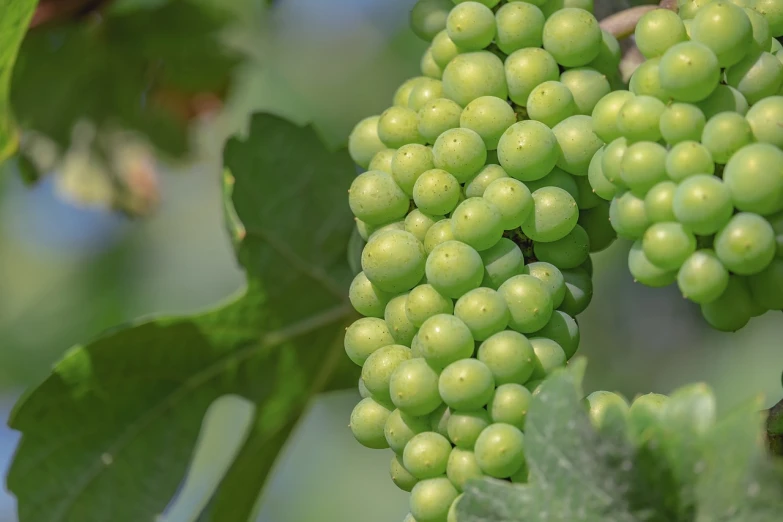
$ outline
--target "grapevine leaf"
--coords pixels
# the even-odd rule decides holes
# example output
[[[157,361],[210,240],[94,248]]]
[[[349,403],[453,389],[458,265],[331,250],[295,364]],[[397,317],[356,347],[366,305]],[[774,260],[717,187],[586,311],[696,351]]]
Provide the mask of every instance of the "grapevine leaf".
[[[9,104],[9,97],[11,85],[12,74],[18,51],[36,7],[37,0],[0,0],[0,164],[14,153],[18,145],[18,135]]]
[[[234,183],[232,200],[243,229],[236,254],[247,273],[247,288],[243,295],[215,310],[193,316],[158,318],[122,328],[69,352],[49,378],[18,403],[9,423],[23,435],[6,483],[18,498],[19,522],[139,522],[156,520],[175,492],[188,465],[205,411],[214,400],[229,393],[243,396],[257,405],[253,428],[214,500],[212,520],[245,522],[277,454],[313,393],[356,383],[355,370],[343,364],[342,332],[353,314],[345,296],[351,276],[345,253],[353,223],[344,199],[354,171],[347,153],[326,151],[311,128],[302,128],[270,115],[256,115],[247,140],[232,139],[225,148],[225,164]]]

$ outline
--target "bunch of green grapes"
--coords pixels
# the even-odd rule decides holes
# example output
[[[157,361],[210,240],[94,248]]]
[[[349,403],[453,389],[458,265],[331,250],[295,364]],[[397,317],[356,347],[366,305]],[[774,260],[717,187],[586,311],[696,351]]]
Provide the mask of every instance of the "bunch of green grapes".
[[[640,19],[635,32],[636,45],[647,60],[634,71],[628,89],[613,91],[596,104],[592,114],[595,133],[607,144],[592,157],[588,177],[596,195],[611,201],[610,221],[618,235],[634,241],[627,262],[636,281],[657,288],[676,282],[685,297],[699,304],[708,323],[720,331],[738,331],[752,318],[769,310],[783,310],[783,96],[783,53],[775,36],[783,35],[783,0],[740,2],[744,8],[725,0],[681,3],[679,14],[663,9],[651,10]]]
[[[588,305],[592,296],[590,253],[607,247],[616,236],[608,221],[609,203],[592,193],[587,177],[590,160],[603,143],[594,133],[590,113],[616,80],[620,53],[616,39],[601,30],[591,11],[555,2],[421,0],[412,11],[413,31],[432,42],[422,60],[422,76],[408,80],[396,91],[391,108],[358,123],[350,136],[349,149],[353,160],[366,171],[358,175],[350,188],[349,203],[364,242],[360,269],[350,288],[350,302],[363,317],[346,330],[345,351],[362,370],[359,388],[363,398],[352,413],[350,425],[356,439],[368,448],[392,448],[391,475],[398,487],[411,492],[409,522],[452,522],[457,499],[468,479],[486,476],[518,482],[527,480],[523,431],[528,404],[540,381],[575,355],[579,344],[579,328],[575,319]]]

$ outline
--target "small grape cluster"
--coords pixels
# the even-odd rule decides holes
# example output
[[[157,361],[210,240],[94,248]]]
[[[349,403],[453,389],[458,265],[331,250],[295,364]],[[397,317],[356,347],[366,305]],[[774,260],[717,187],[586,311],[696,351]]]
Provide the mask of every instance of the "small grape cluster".
[[[685,297],[701,305],[703,316],[716,330],[735,331],[746,325],[751,318],[770,310],[783,310],[783,149],[783,47],[774,37],[783,35],[783,0],[699,1],[680,2],[679,13],[664,9],[651,10],[640,19],[635,31],[636,46],[647,60],[632,73],[628,90],[617,90],[601,98],[592,112],[594,131],[606,144],[593,156],[587,176],[596,194],[611,202],[610,219],[617,235],[634,241],[627,261],[634,279],[648,286],[661,287],[676,282]]]
[[[609,203],[594,195],[587,178],[589,162],[603,143],[594,133],[590,112],[618,79],[619,46],[615,38],[603,31],[590,11],[557,2],[419,0],[410,17],[414,31],[431,43],[421,62],[422,75],[404,82],[395,93],[392,108],[358,123],[348,140],[351,157],[365,171],[356,177],[349,191],[349,204],[365,244],[361,256],[361,269],[350,286],[349,300],[363,317],[346,329],[345,351],[362,370],[359,388],[363,398],[351,414],[350,428],[358,441],[369,448],[392,448],[391,477],[398,487],[411,492],[409,522],[452,522],[457,499],[467,480],[483,476],[526,482],[523,432],[528,405],[542,378],[571,359],[579,345],[579,329],[575,317],[587,308],[592,296],[590,252],[604,249],[617,237],[608,221]]]

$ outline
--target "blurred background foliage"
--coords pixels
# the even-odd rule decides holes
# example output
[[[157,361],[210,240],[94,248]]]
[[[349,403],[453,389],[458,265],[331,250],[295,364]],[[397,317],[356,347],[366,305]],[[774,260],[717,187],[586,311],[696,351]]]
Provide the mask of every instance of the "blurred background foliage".
[[[118,0],[108,3],[100,0],[81,2],[81,9],[58,13],[56,2],[42,1],[20,55],[12,99],[23,127],[22,156],[5,163],[0,171],[0,416],[4,420],[19,394],[42,379],[67,348],[119,323],[154,313],[184,313],[207,308],[244,285],[223,226],[220,185],[222,144],[228,135],[244,131],[250,112],[264,110],[300,123],[313,122],[327,144],[339,148],[358,119],[382,111],[403,79],[415,75],[424,45],[407,27],[407,13],[416,0]],[[667,392],[684,383],[702,380],[713,386],[724,410],[762,391],[769,406],[780,400],[780,370],[783,366],[783,321],[778,313],[758,318],[738,334],[721,334],[707,329],[697,309],[671,288],[655,290],[633,283],[624,264],[629,245],[620,241],[595,257],[595,296],[589,311],[581,316],[581,353],[589,356],[586,390],[607,389],[624,393]],[[283,452],[260,504],[259,522],[299,522],[306,520],[361,522],[399,522],[407,511],[406,498],[388,479],[388,455],[362,448],[352,439],[346,423],[357,394],[350,390],[318,398]],[[0,423],[0,469],[6,469],[18,437]],[[0,522],[15,521],[13,498],[0,492]],[[596,12],[606,13],[623,6],[621,2],[597,2]]]

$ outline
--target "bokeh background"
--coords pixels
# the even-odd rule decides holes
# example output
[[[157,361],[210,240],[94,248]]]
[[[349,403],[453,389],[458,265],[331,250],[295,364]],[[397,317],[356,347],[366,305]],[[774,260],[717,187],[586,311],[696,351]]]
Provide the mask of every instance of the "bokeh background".
[[[51,175],[32,188],[24,186],[13,164],[7,164],[0,174],[0,470],[5,471],[19,437],[4,425],[13,403],[25,389],[41,380],[65,349],[119,323],[154,313],[185,313],[206,308],[243,286],[222,221],[220,180],[222,143],[229,134],[243,131],[249,113],[260,109],[303,122],[313,122],[327,143],[336,148],[345,142],[352,126],[362,117],[383,111],[398,84],[417,73],[419,56],[426,46],[407,27],[407,14],[415,0],[280,0],[270,14],[254,1],[242,2],[243,26],[230,35],[252,58],[237,69],[228,102],[217,117],[194,123],[195,157],[184,165],[153,158],[155,187],[160,201],[154,214],[137,220],[73,197],[74,186],[90,182]],[[582,331],[581,353],[590,356],[586,388],[616,390],[628,396],[651,391],[665,393],[692,381],[707,381],[716,391],[722,411],[761,392],[770,406],[783,396],[779,375],[783,366],[783,315],[779,312],[755,319],[742,332],[728,335],[708,330],[695,306],[684,300],[674,288],[650,289],[633,283],[625,266],[628,243],[619,242],[595,257],[595,296],[590,308],[579,320]],[[407,512],[406,497],[388,480],[389,453],[363,449],[351,436],[346,423],[359,394],[343,391],[318,398],[285,449],[260,503],[259,522],[339,521],[344,522],[399,522]],[[0,522],[15,522],[14,498],[0,490]]]

